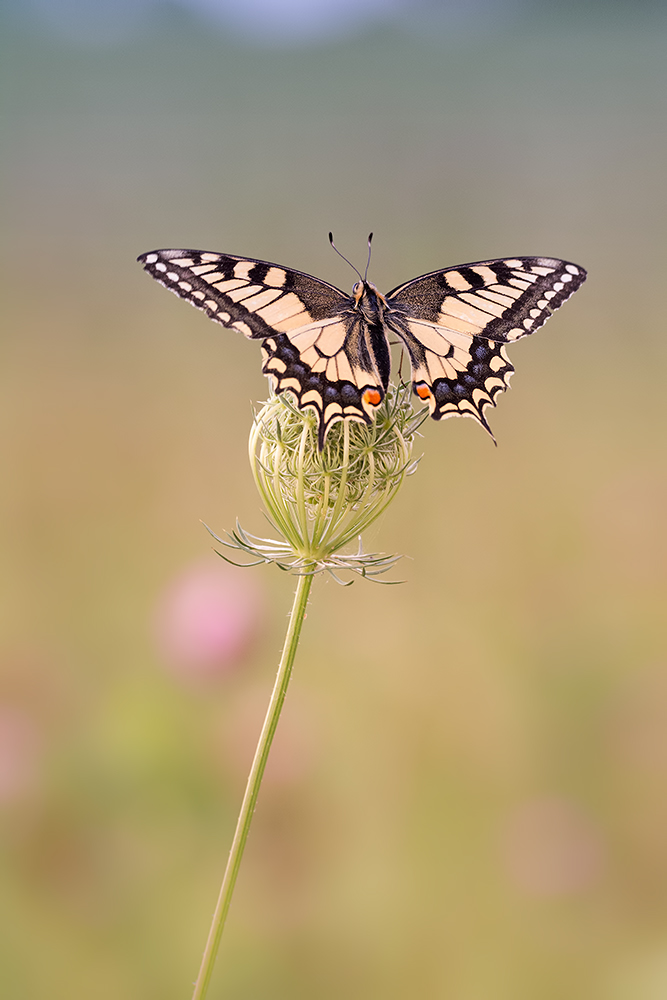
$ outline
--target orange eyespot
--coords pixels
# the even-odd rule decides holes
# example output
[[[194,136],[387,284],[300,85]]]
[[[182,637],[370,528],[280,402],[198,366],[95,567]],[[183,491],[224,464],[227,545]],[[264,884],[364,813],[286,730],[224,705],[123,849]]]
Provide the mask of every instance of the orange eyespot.
[[[370,405],[374,406],[378,406],[381,401],[381,394],[375,389],[368,388],[364,392],[362,398],[364,402]]]
[[[428,400],[431,396],[431,392],[429,388],[426,384],[422,383],[416,386],[416,392],[420,399],[424,400]]]

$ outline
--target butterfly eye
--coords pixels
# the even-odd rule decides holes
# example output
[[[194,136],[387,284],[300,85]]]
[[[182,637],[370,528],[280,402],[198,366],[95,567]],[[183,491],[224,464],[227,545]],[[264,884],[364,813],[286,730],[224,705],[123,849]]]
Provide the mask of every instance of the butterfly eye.
[[[353,295],[358,301],[361,296],[363,291],[363,282],[356,282],[353,287],[352,292],[353,290]]]

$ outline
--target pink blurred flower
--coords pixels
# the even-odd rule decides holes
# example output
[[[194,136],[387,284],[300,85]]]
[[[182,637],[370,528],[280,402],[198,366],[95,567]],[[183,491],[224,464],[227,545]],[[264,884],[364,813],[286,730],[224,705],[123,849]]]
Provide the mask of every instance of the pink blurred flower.
[[[514,883],[529,895],[539,897],[556,897],[579,893],[597,882],[604,868],[605,850],[602,838],[592,822],[575,803],[555,796],[534,799],[523,803],[509,818],[504,835],[503,852],[507,869]]]
[[[168,585],[158,600],[154,618],[154,634],[157,646],[164,660],[178,675],[191,679],[207,678],[226,674],[242,661],[260,630],[263,603],[255,581],[244,575],[242,571],[211,560],[185,569]]]
[[[22,797],[26,792],[30,792],[35,784],[38,748],[38,734],[33,720],[17,707],[8,705],[0,705],[0,805]]]

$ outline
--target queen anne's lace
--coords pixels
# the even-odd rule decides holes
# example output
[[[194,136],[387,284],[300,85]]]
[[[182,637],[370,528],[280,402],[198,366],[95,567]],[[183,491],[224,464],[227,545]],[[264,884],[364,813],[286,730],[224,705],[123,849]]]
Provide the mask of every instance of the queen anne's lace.
[[[281,537],[278,541],[251,535],[239,525],[223,539],[213,535],[223,546],[245,553],[253,560],[243,566],[274,562],[280,569],[301,575],[328,571],[339,583],[338,571],[348,571],[373,579],[392,567],[401,556],[363,552],[360,534],[384,511],[399,489],[405,476],[414,472],[418,461],[412,458],[413,442],[428,411],[414,412],[410,403],[410,385],[390,386],[372,424],[345,421],[336,423],[329,431],[323,451],[318,450],[316,418],[311,412],[297,409],[286,394],[271,397],[256,416],[250,436],[249,451],[254,478],[268,514],[269,521]],[[351,554],[341,554],[340,550],[355,541],[358,549]],[[219,555],[231,562],[222,551]]]

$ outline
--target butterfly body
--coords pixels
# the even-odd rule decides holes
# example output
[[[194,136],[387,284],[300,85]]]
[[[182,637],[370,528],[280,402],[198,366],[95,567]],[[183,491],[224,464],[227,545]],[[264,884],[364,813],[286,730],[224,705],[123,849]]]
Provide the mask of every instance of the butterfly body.
[[[371,421],[386,392],[390,375],[389,337],[395,336],[403,343],[410,359],[414,393],[427,404],[434,420],[459,415],[473,417],[491,433],[483,412],[508,385],[513,369],[503,346],[533,332],[585,281],[586,271],[559,259],[530,257],[495,259],[432,272],[402,284],[385,295],[366,279],[356,282],[350,295],[308,274],[260,260],[194,250],[166,249],[140,255],[139,260],[153,277],[218,322],[262,342],[263,372],[272,378],[277,392],[292,391],[299,407],[316,411],[320,449],[331,425],[339,420]]]

